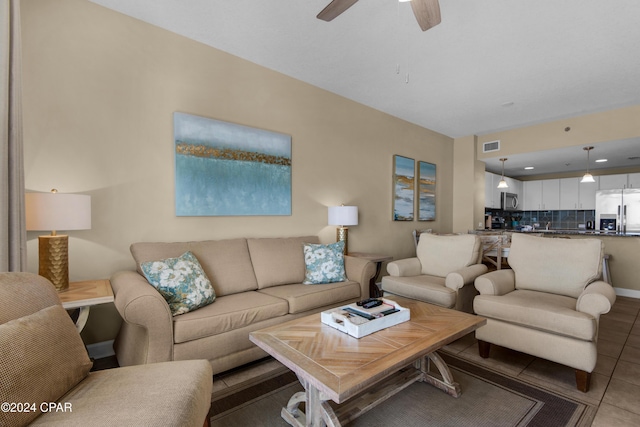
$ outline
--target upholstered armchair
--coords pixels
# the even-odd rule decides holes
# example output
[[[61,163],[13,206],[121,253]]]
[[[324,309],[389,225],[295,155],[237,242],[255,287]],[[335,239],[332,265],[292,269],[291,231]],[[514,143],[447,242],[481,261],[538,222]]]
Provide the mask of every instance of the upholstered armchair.
[[[549,360],[576,369],[577,389],[588,392],[591,374],[597,361],[597,340],[600,315],[608,312],[615,301],[615,293],[610,284],[600,280],[604,247],[600,239],[564,239],[537,237],[513,233],[509,256],[510,268],[488,273],[475,279],[475,286],[480,293],[473,302],[475,312],[487,319],[487,324],[476,330],[480,355],[485,358],[489,357],[491,343]]]
[[[7,402],[0,413],[0,426],[17,427],[28,425],[101,426],[147,425],[160,426],[196,426],[209,425],[208,415],[212,388],[212,368],[207,360],[198,360],[160,363],[90,372],[92,365],[81,338],[70,317],[61,304],[54,286],[46,278],[28,273],[0,273],[0,382],[0,402]]]
[[[388,263],[387,268],[389,275],[382,278],[382,288],[385,294],[393,294],[467,312],[472,312],[473,299],[477,292],[473,285],[474,279],[488,271],[487,267],[479,262],[481,257],[481,243],[478,237],[472,234],[458,235],[439,235],[422,233],[416,250],[417,256]]]

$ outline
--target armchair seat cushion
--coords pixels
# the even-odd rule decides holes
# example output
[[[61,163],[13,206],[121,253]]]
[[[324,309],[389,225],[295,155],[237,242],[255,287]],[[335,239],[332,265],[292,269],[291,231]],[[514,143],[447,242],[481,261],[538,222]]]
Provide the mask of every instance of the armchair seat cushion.
[[[288,306],[287,301],[254,291],[237,294],[232,294],[217,298],[215,303],[191,312],[174,317],[174,343],[181,343],[215,335],[232,330],[239,329],[258,322],[276,317],[283,316],[288,313]]]
[[[37,418],[31,425],[63,426],[68,427],[78,426],[101,425],[125,426],[130,425],[165,426],[202,426],[202,414],[206,414],[210,405],[210,396],[212,384],[212,370],[207,360],[192,360],[160,363],[93,372],[83,381],[62,397],[59,401],[70,405],[71,411],[51,411]]]
[[[505,295],[500,296],[488,295],[478,295],[474,300],[474,310],[478,315],[543,331],[587,341],[594,341],[597,333],[597,326],[596,319],[591,315],[576,311],[576,298],[560,295],[527,290],[516,290]]]
[[[455,290],[445,286],[445,278],[441,277],[426,275],[421,275],[417,276],[400,277],[396,276],[385,276],[383,279],[383,291],[408,298],[429,302],[447,308],[455,307],[457,294]]]

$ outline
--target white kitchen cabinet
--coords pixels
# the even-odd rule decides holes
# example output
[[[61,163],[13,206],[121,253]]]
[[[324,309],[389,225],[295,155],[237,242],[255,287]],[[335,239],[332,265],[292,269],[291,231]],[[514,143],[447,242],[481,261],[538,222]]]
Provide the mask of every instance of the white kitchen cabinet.
[[[640,173],[630,173],[632,174],[628,174],[628,188],[640,188]]]
[[[598,188],[597,177],[595,183],[581,183],[581,178],[568,178],[560,179],[560,210],[591,210],[595,209],[595,194]]]
[[[536,180],[534,181],[524,181],[523,186],[522,209],[525,210],[538,210],[542,209],[542,180]]]
[[[560,179],[550,179],[548,180],[542,180],[542,210],[560,210]]]
[[[565,178],[560,180],[560,210],[566,210],[579,209],[579,194],[580,178]]]
[[[497,188],[498,184],[503,176],[489,172],[485,172],[485,207],[489,208],[500,209],[501,207],[501,192],[513,193],[518,196],[520,205],[519,209],[523,209],[522,206],[523,182],[516,179],[505,176],[505,180],[508,184],[508,188]]]
[[[627,174],[616,174],[614,175],[599,175],[599,189],[601,190],[618,189],[627,188]]]
[[[578,210],[596,210],[596,192],[598,188],[599,177],[594,177],[596,181],[595,183],[579,183],[579,199]]]
[[[485,208],[499,208],[500,206],[499,193],[497,187],[499,181],[499,177],[496,181],[495,174],[489,172],[485,172]]]

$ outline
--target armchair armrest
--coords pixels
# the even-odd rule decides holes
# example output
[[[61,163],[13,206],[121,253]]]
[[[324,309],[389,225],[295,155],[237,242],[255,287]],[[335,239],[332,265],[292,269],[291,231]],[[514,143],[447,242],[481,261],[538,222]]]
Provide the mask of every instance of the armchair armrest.
[[[387,272],[392,276],[404,277],[411,276],[417,276],[422,274],[422,265],[420,260],[416,257],[389,262],[387,265]]]
[[[121,366],[128,365],[127,361],[144,359],[144,363],[152,363],[164,361],[169,361],[173,359],[173,320],[168,304],[159,292],[149,284],[145,278],[136,272],[132,271],[122,271],[114,274],[110,279],[114,294],[114,305],[125,322],[136,327],[142,334],[127,340],[127,348],[120,349],[118,356]]]
[[[506,294],[515,290],[515,273],[510,269],[505,269],[501,270],[496,270],[480,276],[475,279],[474,285],[481,295],[495,295],[497,296]]]
[[[362,299],[369,298],[370,294],[369,288],[371,279],[373,278],[376,272],[376,265],[372,262],[365,259],[351,256],[344,256],[345,272],[348,279],[359,283],[361,287],[361,295]]]
[[[445,279],[445,286],[451,289],[456,290],[461,289],[464,285],[472,284],[477,277],[483,274],[487,273],[488,269],[486,265],[482,264],[474,264],[448,274]]]
[[[605,314],[609,312],[616,299],[615,291],[611,285],[603,281],[595,281],[588,285],[583,291],[578,298],[575,310],[587,313],[598,319],[601,314]]]

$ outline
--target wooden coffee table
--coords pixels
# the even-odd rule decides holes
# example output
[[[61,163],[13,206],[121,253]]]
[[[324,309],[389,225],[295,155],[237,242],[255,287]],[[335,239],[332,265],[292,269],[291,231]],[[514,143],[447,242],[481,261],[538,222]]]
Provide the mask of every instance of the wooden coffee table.
[[[481,317],[417,301],[394,296],[392,299],[402,306],[410,309],[411,320],[358,339],[354,338],[320,322],[320,313],[250,333],[250,340],[293,371],[306,391],[295,393],[280,414],[290,424],[296,426],[339,426],[352,420],[416,381],[425,381],[458,398],[461,392],[445,362],[435,351],[485,324],[487,320]],[[430,367],[432,362],[441,375],[434,375]],[[302,403],[306,403],[306,414],[297,408]]]

